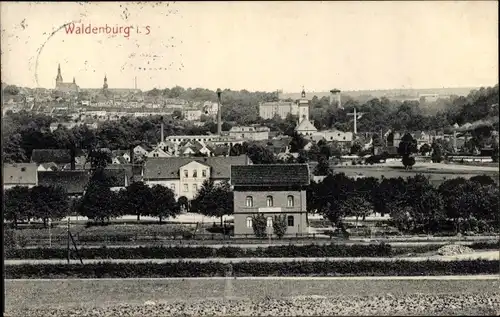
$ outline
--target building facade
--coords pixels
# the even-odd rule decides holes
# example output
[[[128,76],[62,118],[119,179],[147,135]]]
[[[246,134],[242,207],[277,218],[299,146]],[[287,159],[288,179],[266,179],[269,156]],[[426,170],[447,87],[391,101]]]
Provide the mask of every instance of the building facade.
[[[257,164],[259,165],[231,166],[231,182],[234,192],[234,235],[245,234],[254,234],[253,225],[253,217],[262,213],[266,218],[269,235],[273,233],[273,224],[274,216],[284,216],[287,224],[286,235],[306,234],[309,230],[307,223],[307,205],[306,188],[310,182],[309,168],[307,164]]]
[[[223,157],[191,157],[151,158],[146,161],[143,170],[143,180],[147,185],[152,186],[158,184],[170,188],[174,192],[176,200],[184,196],[191,201],[195,197],[205,180],[210,179],[217,183],[230,180],[230,170],[232,165],[243,165],[252,164],[251,160],[245,155],[241,156]]]
[[[7,164],[7,163],[3,165],[3,177],[4,189],[8,189],[17,186],[27,187],[30,188],[38,185],[38,180],[37,163],[19,163]]]
[[[264,102],[259,104],[259,116],[264,119],[272,119],[276,116],[278,116],[283,119],[284,119],[290,114],[298,117],[300,121],[304,119],[309,119],[309,101],[306,97],[306,94],[304,90],[302,90],[301,99],[294,102],[276,101],[278,102]]]
[[[268,127],[254,126],[236,126],[231,128],[229,132],[229,136],[237,139],[237,138],[256,141],[261,140],[269,140],[269,134],[270,130]]]

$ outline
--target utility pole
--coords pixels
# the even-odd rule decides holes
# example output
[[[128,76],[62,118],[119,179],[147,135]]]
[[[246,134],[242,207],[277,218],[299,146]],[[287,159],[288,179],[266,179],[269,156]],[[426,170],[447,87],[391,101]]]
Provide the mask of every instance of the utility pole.
[[[68,215],[67,222],[67,262],[69,265],[70,261],[70,218]]]
[[[220,136],[222,135],[221,126],[221,93],[222,93],[221,89],[217,89],[218,103],[217,120],[217,132],[218,136]]]
[[[358,134],[357,133],[357,119],[360,119],[364,113],[358,113],[357,114],[356,109],[355,107],[353,113],[348,113],[349,116],[353,116],[354,118],[354,135]]]

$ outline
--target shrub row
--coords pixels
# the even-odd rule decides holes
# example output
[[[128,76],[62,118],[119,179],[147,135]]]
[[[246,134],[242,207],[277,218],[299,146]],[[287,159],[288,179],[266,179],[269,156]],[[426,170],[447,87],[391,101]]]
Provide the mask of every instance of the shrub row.
[[[437,250],[442,245],[426,245],[402,248],[393,248],[388,244],[358,245],[338,245],[334,244],[297,246],[293,245],[283,246],[272,246],[264,248],[248,249],[237,247],[231,247],[213,248],[208,246],[188,247],[177,246],[173,247],[156,246],[131,248],[83,248],[78,250],[79,255],[85,259],[101,259],[105,258],[122,259],[139,259],[148,258],[152,259],[171,258],[204,258],[217,257],[221,258],[268,257],[383,257],[413,253],[423,253]],[[36,249],[5,249],[5,259],[65,259],[68,252],[62,248],[38,248]],[[482,242],[471,245],[472,249],[495,249],[500,246],[500,242]]]
[[[156,246],[131,248],[83,248],[77,251],[81,257],[87,259],[100,259],[104,258],[125,259],[136,259],[149,258],[153,259],[166,258],[206,258],[213,257],[226,258],[249,257],[364,257],[362,256],[374,257],[389,256],[393,254],[391,246],[387,244],[357,245],[348,246],[331,244],[325,245],[316,245],[312,244],[305,246],[296,246],[292,245],[284,246],[272,246],[263,248],[249,249],[231,246],[219,248],[213,248],[208,246],[188,247],[177,246],[173,247]],[[35,249],[11,249],[5,250],[5,258],[10,259],[61,259],[66,258],[67,254],[66,250],[62,248],[39,248]]]
[[[479,274],[500,274],[500,268],[497,261],[480,260],[464,261],[446,262],[436,261],[414,262],[407,261],[379,262],[368,261],[354,262],[349,261],[335,262],[324,261],[320,262],[257,263],[248,262],[234,263],[231,268],[233,276],[385,276],[389,275],[396,276],[452,275]],[[5,265],[5,278],[10,279],[33,278],[145,278],[168,277],[202,277],[225,276],[229,265],[218,262],[209,262],[205,263],[191,262],[171,263],[103,263],[76,265],[67,264]]]

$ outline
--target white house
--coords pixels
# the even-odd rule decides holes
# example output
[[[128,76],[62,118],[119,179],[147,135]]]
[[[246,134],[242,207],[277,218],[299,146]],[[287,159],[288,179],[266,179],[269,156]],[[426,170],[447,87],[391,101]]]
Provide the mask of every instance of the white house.
[[[171,157],[171,155],[170,155],[161,149],[159,148],[155,148],[147,154],[147,157],[150,158],[164,158]]]
[[[146,156],[148,153],[148,151],[141,146],[140,145],[136,145],[138,146],[134,147],[133,152],[134,150],[134,155],[141,156]]]

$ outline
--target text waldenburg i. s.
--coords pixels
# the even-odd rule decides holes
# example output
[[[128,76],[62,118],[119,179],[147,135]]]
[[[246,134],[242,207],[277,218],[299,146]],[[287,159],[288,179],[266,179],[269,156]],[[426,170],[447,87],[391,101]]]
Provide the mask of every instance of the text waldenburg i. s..
[[[107,24],[103,25],[94,25],[89,23],[87,24],[84,23],[80,24],[71,23],[66,25],[65,26],[66,34],[74,34],[78,35],[91,34],[122,34],[125,38],[129,38],[132,32],[133,33],[144,35],[149,35],[151,31],[151,26],[122,26],[114,25],[116,26],[111,26]]]

